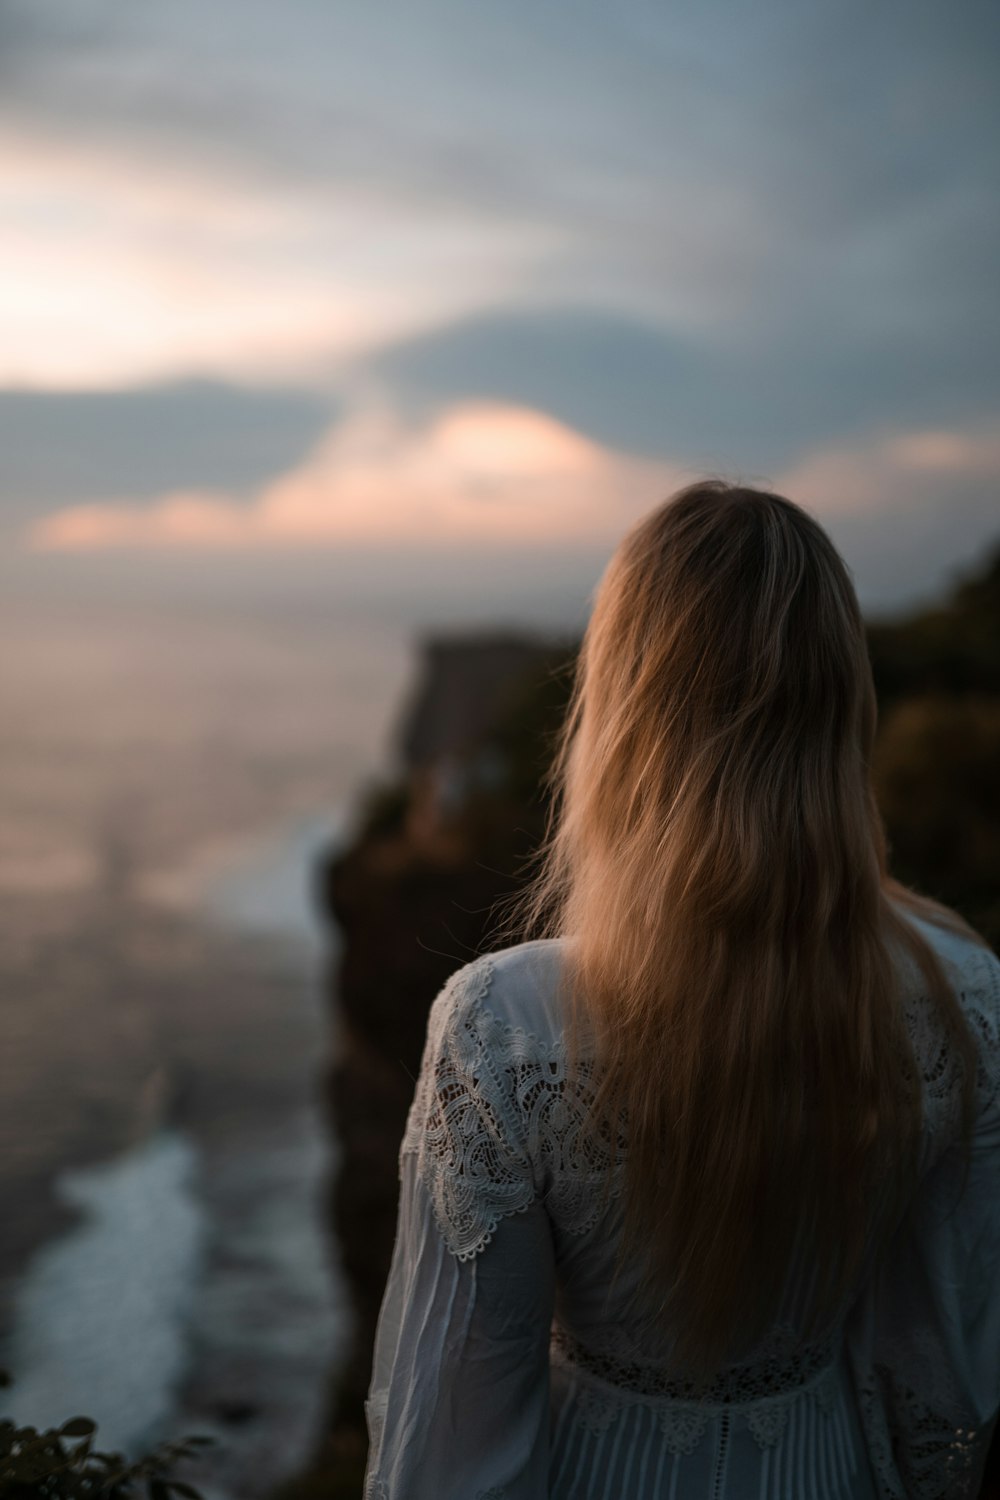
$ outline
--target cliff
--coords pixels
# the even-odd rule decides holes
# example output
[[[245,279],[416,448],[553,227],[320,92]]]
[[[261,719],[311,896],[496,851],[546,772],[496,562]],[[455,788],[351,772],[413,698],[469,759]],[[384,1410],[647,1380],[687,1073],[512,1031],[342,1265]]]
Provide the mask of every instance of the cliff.
[[[331,1194],[330,1216],[357,1318],[350,1352],[331,1389],[331,1430],[312,1472],[282,1494],[290,1496],[359,1497],[365,1452],[363,1412],[375,1325],[393,1244],[397,1188],[397,1154],[422,1050],[429,1005],[453,970],[500,940],[505,904],[522,887],[547,817],[542,778],[569,692],[573,654],[567,647],[504,635],[434,640],[426,645],[417,689],[400,728],[401,768],[398,781],[369,791],[354,842],[320,872],[325,902],[343,937],[343,950],[330,982],[339,1039],[326,1087],[331,1126],[342,1160]]]

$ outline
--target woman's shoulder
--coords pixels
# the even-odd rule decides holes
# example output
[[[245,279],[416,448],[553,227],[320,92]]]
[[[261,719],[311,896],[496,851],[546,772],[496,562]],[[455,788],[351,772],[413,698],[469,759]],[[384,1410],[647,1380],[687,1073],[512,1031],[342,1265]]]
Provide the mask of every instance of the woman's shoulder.
[[[567,947],[566,940],[557,938],[528,941],[486,953],[455,971],[435,1001],[433,1019],[438,1026],[468,1020],[474,1012],[485,1013],[508,1033],[514,1032],[547,1045],[561,1036],[564,1029],[560,999]]]
[[[939,920],[907,910],[904,915],[933,951],[962,1011],[978,1053],[977,1088],[979,1110],[988,1106],[1000,1096],[1000,958],[975,934],[958,924],[950,925],[947,912]],[[923,978],[912,959],[905,965],[904,1002],[910,1032],[931,1098],[939,1096],[950,1108],[957,1079],[954,1057],[936,1006],[932,1004]]]
[[[957,924],[949,925],[944,914],[940,921],[911,912],[904,912],[906,919],[920,934],[931,948],[941,965],[946,977],[964,1009],[985,1013],[1000,1021],[1000,959],[992,949],[972,931]]]

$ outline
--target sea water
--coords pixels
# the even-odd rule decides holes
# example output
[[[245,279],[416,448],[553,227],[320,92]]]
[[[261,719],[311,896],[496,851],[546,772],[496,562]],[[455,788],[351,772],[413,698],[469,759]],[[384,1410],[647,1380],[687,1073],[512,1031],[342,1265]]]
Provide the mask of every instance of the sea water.
[[[323,1426],[328,1383],[351,1323],[327,1221],[326,1197],[337,1154],[322,1112],[322,1079],[334,1037],[326,976],[336,937],[316,905],[316,865],[339,839],[353,795],[379,760],[410,660],[405,636],[245,622],[89,616],[61,622],[50,613],[18,631],[23,649],[0,680],[0,764],[7,790],[0,812],[0,888],[5,896],[0,948],[7,1068],[0,1112],[0,1180],[8,1232],[0,1249],[0,1364],[15,1377],[1,1404],[17,1420],[43,1427],[82,1413],[96,1420],[100,1445],[136,1454],[152,1443],[197,1430],[218,1440],[191,1479],[218,1500],[263,1495],[306,1459]]]
[[[196,1152],[191,1142],[178,1133],[162,1130],[134,1150],[110,1162],[59,1174],[56,1194],[79,1212],[80,1221],[71,1231],[39,1250],[21,1286],[7,1357],[18,1378],[4,1404],[15,1421],[40,1427],[57,1426],[85,1406],[87,1415],[98,1422],[102,1446],[129,1449],[167,1421],[188,1356],[186,1334],[204,1261],[206,1210],[195,1192]]]

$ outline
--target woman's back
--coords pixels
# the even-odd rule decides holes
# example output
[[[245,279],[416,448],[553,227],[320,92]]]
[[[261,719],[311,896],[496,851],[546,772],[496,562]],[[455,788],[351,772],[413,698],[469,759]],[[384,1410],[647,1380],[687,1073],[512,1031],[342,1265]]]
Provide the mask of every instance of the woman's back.
[[[863,622],[848,570],[820,526],[796,505],[775,494],[710,482],[691,486],[641,520],[617,548],[598,589],[551,775],[553,817],[526,915],[529,927],[559,940],[511,949],[461,971],[437,1002],[403,1154],[399,1241],[379,1332],[373,1416],[386,1409],[371,1482],[394,1497],[487,1495],[781,1497],[950,1496],[969,1492],[1000,1397],[1000,1202],[997,962],[955,918],[893,883],[869,772],[877,713]]]
[[[561,985],[568,945],[560,940],[529,943],[485,957],[457,973],[434,1005],[423,1067],[401,1154],[405,1215],[381,1322],[370,1408],[374,1444],[368,1490],[375,1496],[540,1496],[640,1500],[655,1496],[786,1500],[971,1494],[1000,1392],[1000,964],[991,953],[960,936],[923,924],[979,1040],[981,1063],[970,1177],[961,1198],[960,1071],[914,970],[903,978],[907,1023],[923,1077],[925,1118],[915,1210],[878,1275],[870,1263],[821,1337],[805,1333],[811,1281],[809,1263],[794,1266],[778,1316],[754,1349],[694,1393],[665,1330],[634,1299],[642,1268],[637,1263],[620,1266],[622,1162],[588,1129],[595,1074],[586,1054],[569,1070]]]

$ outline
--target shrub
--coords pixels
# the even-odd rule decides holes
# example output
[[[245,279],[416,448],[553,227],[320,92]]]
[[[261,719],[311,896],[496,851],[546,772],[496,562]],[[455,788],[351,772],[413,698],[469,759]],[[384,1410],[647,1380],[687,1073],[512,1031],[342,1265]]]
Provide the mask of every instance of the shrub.
[[[214,1440],[196,1435],[163,1444],[131,1464],[122,1454],[95,1449],[96,1424],[87,1417],[74,1417],[58,1427],[40,1431],[32,1426],[17,1426],[12,1420],[0,1420],[0,1500],[132,1500],[144,1494],[151,1500],[203,1500],[198,1489],[171,1476],[174,1466]],[[0,1385],[7,1386],[10,1378],[0,1371]]]

